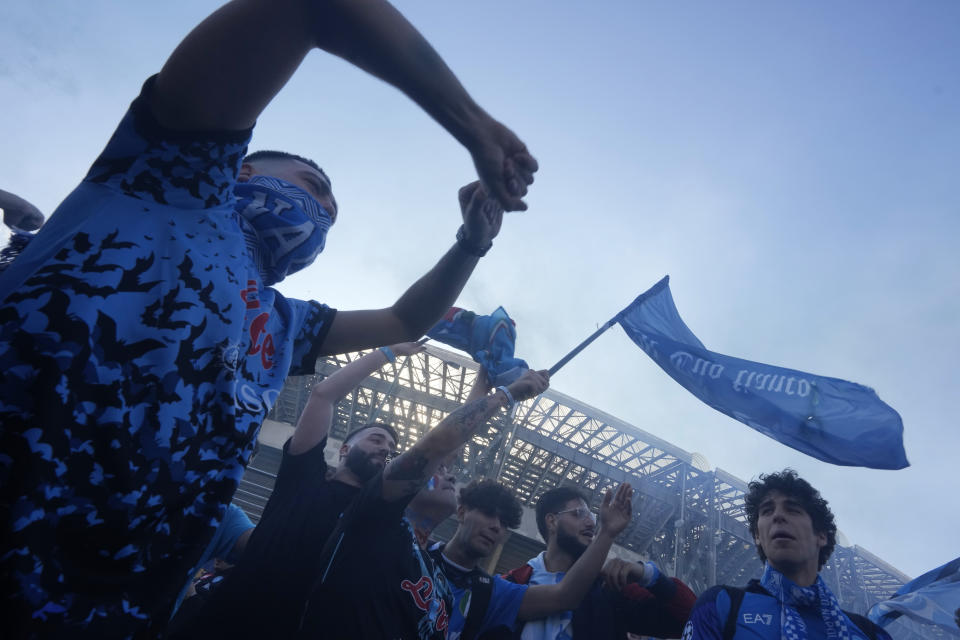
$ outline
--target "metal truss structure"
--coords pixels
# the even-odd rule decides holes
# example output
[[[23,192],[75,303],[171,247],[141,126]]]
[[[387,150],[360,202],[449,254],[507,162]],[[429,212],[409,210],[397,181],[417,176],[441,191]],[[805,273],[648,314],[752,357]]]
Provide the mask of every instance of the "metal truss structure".
[[[596,506],[605,490],[627,480],[635,487],[634,520],[618,540],[622,546],[654,561],[686,582],[697,594],[714,584],[742,585],[762,571],[749,530],[744,505],[746,483],[720,469],[710,470],[701,456],[687,452],[655,436],[559,392],[549,390],[540,397],[517,405],[512,415],[503,415],[465,446],[459,461],[460,480],[492,476],[512,488],[524,505],[532,508],[543,491],[561,485],[574,485],[587,492]],[[374,374],[339,403],[330,437],[341,439],[354,427],[377,419],[394,425],[400,437],[399,448],[403,451],[465,401],[478,372],[473,360],[431,345],[421,354],[400,360]],[[822,574],[846,610],[863,613],[874,603],[888,597],[909,578],[859,546],[838,546]],[[295,424],[308,397],[310,386],[361,354],[348,354],[318,360],[316,375],[289,379],[270,416],[274,420]],[[525,562],[543,544],[514,534],[509,543],[521,548],[515,554],[504,552],[504,559]],[[899,638],[939,637],[929,627],[920,634],[904,629]]]

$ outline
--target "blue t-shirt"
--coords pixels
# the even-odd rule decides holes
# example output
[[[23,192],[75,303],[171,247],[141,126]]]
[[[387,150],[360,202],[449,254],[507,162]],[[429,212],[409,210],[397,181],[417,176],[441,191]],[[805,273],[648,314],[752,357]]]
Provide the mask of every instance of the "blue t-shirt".
[[[60,206],[21,256],[0,277],[0,512],[3,516],[0,567],[7,628],[83,628],[102,636],[123,637],[143,628],[150,619],[166,623],[178,592],[213,535],[238,484],[261,423],[289,374],[312,372],[317,352],[336,312],[318,303],[290,300],[262,284],[234,211],[233,188],[251,131],[185,134],[161,129],[147,107],[150,80],[83,181]]]
[[[244,511],[234,504],[230,504],[224,517],[217,529],[213,538],[205,549],[198,562],[191,572],[191,576],[178,595],[173,613],[179,608],[198,570],[212,560],[222,559],[235,564],[237,559],[234,553],[234,548],[241,535],[247,531],[254,528],[254,525]]]
[[[458,640],[465,626],[466,619],[469,614],[475,580],[486,578],[492,582],[492,589],[489,602],[477,635],[501,627],[513,628],[525,593],[529,586],[509,582],[498,576],[492,577],[477,570],[466,570],[443,556],[443,569],[451,587],[454,605],[451,612],[447,635],[447,640]]]

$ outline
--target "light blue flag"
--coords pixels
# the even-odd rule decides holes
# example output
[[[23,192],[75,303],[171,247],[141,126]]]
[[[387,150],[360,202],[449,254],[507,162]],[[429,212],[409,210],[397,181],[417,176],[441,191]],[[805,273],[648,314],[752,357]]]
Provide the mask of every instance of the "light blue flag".
[[[960,637],[957,617],[960,613],[960,557],[917,578],[900,588],[891,599],[873,606],[867,616],[875,623],[881,626],[887,626],[902,615],[920,622],[937,626],[957,637]]]
[[[667,276],[638,298],[615,318],[633,341],[675,380],[708,405],[789,446],[823,461],[841,465],[900,470],[908,465],[902,441],[903,427],[899,414],[879,399],[873,389],[854,383],[726,356],[708,351],[681,319],[672,299]]]

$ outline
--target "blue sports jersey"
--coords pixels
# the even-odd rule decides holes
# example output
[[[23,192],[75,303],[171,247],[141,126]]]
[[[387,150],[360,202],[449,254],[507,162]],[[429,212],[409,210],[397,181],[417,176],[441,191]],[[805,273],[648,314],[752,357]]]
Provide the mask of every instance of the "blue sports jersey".
[[[494,577],[484,574],[478,570],[466,571],[443,557],[443,569],[453,592],[453,604],[447,634],[447,640],[458,640],[465,626],[472,602],[472,594],[475,580],[484,579],[490,580],[492,592],[477,635],[501,627],[513,628],[524,596],[529,586],[509,582],[498,576]]]
[[[233,188],[250,132],[185,134],[162,130],[147,108],[148,83],[83,181],[58,208],[24,253],[0,277],[0,510],[3,530],[0,569],[7,628],[31,628],[39,633],[66,626],[118,638],[144,629],[151,619],[165,624],[178,592],[213,535],[236,488],[261,423],[290,373],[310,372],[335,311],[317,303],[290,300],[262,284],[234,212]]]
[[[255,526],[242,509],[234,504],[229,504],[225,515],[212,538],[199,559],[196,566],[191,570],[191,576],[178,595],[172,616],[182,603],[190,586],[193,582],[196,572],[212,560],[221,559],[234,564],[238,560],[234,552],[234,548],[241,535]]]
[[[738,611],[732,614],[737,616],[733,640],[781,640],[781,607],[776,598],[764,592],[758,592],[747,590]],[[721,586],[716,586],[709,589],[699,597],[684,630],[682,640],[722,640],[724,626],[731,609],[731,601],[728,591]],[[806,625],[808,638],[827,638],[827,631],[818,607],[798,607],[798,611]],[[867,640],[867,635],[845,616],[851,640]],[[889,636],[883,631],[878,629],[879,638],[889,640]]]

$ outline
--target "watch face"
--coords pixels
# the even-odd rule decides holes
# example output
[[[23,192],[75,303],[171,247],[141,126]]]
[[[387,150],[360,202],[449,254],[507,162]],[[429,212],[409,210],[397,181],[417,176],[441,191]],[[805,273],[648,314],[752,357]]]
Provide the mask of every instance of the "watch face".
[[[487,243],[485,247],[479,247],[467,240],[465,234],[465,228],[461,225],[457,232],[456,239],[459,246],[466,252],[471,255],[478,257],[483,257],[489,250],[492,246],[492,240]]]

